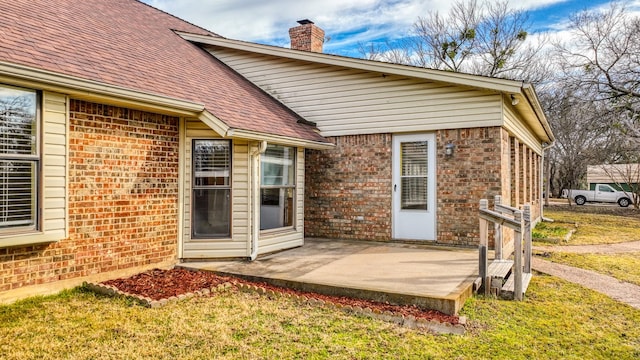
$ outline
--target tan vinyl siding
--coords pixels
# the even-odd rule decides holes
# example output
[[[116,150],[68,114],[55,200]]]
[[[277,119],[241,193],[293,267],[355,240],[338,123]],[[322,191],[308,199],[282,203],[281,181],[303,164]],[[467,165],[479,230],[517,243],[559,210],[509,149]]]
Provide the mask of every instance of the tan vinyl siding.
[[[48,236],[52,236],[60,240],[66,237],[67,186],[66,182],[67,166],[67,100],[65,95],[44,92],[43,97],[43,182],[44,193],[43,199],[44,203],[43,212],[43,230]]]
[[[445,129],[496,126],[502,126],[501,97],[498,93],[412,78],[333,66],[316,64],[295,60],[287,60],[270,56],[262,56],[239,51],[210,47],[210,51],[221,60],[308,120],[316,123],[324,136],[334,136],[388,132],[407,132]]]
[[[301,246],[304,244],[304,170],[305,166],[304,161],[304,149],[298,147],[296,165],[296,216],[294,229],[287,231],[264,232],[260,234],[259,245],[259,254],[263,254],[294,247]]]
[[[192,158],[192,139],[220,138],[219,135],[198,120],[186,119],[186,135],[184,161],[185,173],[184,180],[185,184],[184,197],[183,258],[210,258],[233,257],[248,257],[248,233],[249,229],[248,218],[248,194],[249,190],[248,171],[248,145],[246,141],[236,140],[232,141],[232,201],[231,238],[221,239],[191,239],[191,214]]]
[[[635,183],[640,181],[640,164],[608,164],[604,165],[593,165],[587,166],[587,183],[591,184],[598,183],[602,183],[606,184],[613,183],[626,183],[628,182]]]
[[[505,101],[503,106],[504,114],[504,127],[515,137],[521,142],[525,144],[539,155],[542,153],[542,147],[540,142],[530,128],[525,124],[519,120],[514,108],[508,101]]]

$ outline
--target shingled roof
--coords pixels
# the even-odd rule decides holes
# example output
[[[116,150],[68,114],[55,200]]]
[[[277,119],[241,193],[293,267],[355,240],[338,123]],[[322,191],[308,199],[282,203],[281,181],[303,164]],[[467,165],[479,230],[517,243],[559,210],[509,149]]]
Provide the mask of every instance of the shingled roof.
[[[152,94],[203,104],[208,111],[232,128],[319,142],[327,142],[312,127],[299,121],[300,117],[205,51],[177,35],[174,30],[202,35],[220,36],[135,0],[0,0],[2,11],[0,18],[0,61],[26,66]]]

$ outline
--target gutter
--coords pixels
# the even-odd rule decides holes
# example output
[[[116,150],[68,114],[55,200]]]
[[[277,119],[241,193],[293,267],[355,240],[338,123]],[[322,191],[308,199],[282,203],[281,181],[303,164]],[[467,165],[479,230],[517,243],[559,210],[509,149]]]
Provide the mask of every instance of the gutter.
[[[251,170],[251,183],[252,181],[251,192],[252,197],[251,206],[251,210],[252,218],[251,216],[250,249],[250,256],[249,254],[250,261],[254,261],[258,255],[259,243],[259,236],[260,218],[259,211],[260,193],[259,189],[260,185],[259,181],[260,177],[259,171],[260,169],[260,155],[266,151],[267,145],[267,141],[263,140],[259,144],[258,148],[250,152]]]

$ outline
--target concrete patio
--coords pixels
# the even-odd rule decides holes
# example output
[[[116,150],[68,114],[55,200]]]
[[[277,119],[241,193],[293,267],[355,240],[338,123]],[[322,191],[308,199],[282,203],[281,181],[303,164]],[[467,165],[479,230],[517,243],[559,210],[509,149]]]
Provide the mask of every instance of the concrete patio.
[[[456,314],[471,294],[474,280],[478,277],[478,250],[453,249],[424,245],[317,239],[307,239],[302,247],[260,257],[252,262],[241,260],[190,262],[180,264],[181,267],[212,271],[306,291],[311,291],[332,295],[348,296],[400,304],[412,304],[441,311],[448,314]]]

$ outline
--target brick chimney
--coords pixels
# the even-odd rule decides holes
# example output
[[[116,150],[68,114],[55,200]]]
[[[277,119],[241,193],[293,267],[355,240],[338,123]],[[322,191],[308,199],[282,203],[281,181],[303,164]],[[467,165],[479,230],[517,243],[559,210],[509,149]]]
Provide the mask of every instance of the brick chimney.
[[[289,29],[289,34],[291,41],[291,49],[315,52],[322,53],[325,33],[321,28],[315,26],[313,22],[307,19],[297,21],[300,25]]]

